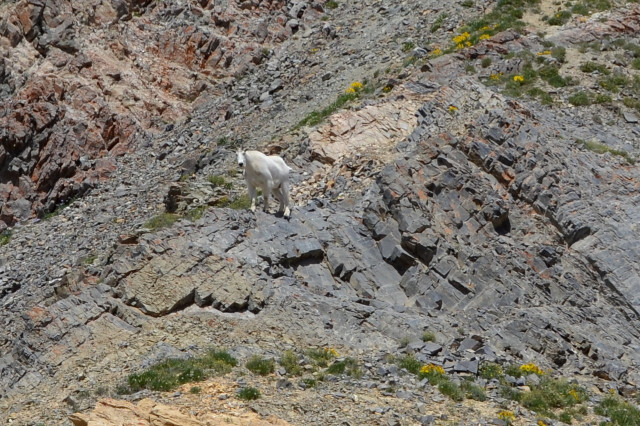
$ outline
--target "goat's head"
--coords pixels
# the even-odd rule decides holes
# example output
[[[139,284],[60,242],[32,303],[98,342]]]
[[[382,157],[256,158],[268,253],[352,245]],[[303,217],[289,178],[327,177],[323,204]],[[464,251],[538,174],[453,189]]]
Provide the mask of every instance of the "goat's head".
[[[238,166],[240,167],[244,167],[245,163],[245,151],[241,149],[238,149],[237,152],[237,158]]]

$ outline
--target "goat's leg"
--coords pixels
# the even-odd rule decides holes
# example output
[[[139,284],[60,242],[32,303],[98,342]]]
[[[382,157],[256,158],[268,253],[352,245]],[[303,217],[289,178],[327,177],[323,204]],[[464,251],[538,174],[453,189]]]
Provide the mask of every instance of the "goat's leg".
[[[248,189],[249,195],[251,202],[250,211],[255,212],[256,207],[257,193],[255,186],[249,183],[247,183],[248,185]]]
[[[263,187],[263,200],[264,204],[263,211],[268,214],[268,208],[270,195],[272,186],[271,182],[267,182]]]
[[[278,200],[280,204],[279,203],[278,213],[282,213],[284,210],[284,201],[282,192],[281,187],[280,187],[272,189],[275,196]]]
[[[290,197],[288,185],[288,182],[283,182],[281,185],[280,189],[281,199],[281,209],[284,204],[284,218],[289,219],[290,217]]]

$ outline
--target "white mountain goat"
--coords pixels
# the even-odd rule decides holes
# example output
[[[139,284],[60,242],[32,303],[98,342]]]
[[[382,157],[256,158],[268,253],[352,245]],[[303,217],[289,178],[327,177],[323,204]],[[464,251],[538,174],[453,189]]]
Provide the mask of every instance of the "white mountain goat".
[[[272,191],[280,203],[278,212],[283,212],[284,217],[288,219],[290,216],[290,201],[288,184],[290,167],[286,165],[283,159],[276,155],[268,156],[258,151],[244,151],[239,149],[237,153],[237,159],[239,167],[244,167],[244,176],[248,186],[249,195],[251,199],[251,211],[254,212],[256,207],[257,194],[256,187],[262,188],[264,203],[264,212],[268,211],[269,199]]]

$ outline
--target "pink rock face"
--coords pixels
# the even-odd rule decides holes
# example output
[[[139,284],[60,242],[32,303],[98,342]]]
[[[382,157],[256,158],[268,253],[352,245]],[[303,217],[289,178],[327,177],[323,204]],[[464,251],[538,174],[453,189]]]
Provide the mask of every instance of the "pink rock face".
[[[5,29],[0,36],[0,136],[0,205],[4,205],[0,219],[10,226],[18,221],[41,215],[74,196],[79,195],[108,174],[114,167],[114,161],[96,162],[109,153],[110,158],[136,149],[137,144],[185,116],[199,102],[195,102],[207,89],[223,85],[228,78],[238,77],[262,62],[263,43],[271,46],[293,34],[282,18],[286,2],[231,2],[221,11],[214,1],[202,0],[188,10],[179,10],[167,3],[148,0],[101,1],[97,0],[72,0],[33,2],[22,0],[15,4],[3,6],[0,27]],[[25,202],[30,205],[25,216]],[[19,209],[13,207],[20,200]]]

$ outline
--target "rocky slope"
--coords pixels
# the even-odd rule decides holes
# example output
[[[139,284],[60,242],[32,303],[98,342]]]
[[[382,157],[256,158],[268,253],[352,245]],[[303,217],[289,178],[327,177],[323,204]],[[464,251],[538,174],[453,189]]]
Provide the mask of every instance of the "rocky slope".
[[[521,424],[536,423],[539,415],[508,401],[485,381],[490,401],[454,403],[393,363],[389,357],[412,353],[420,362],[441,364],[453,378],[476,377],[483,362],[534,363],[585,386],[593,395],[584,422],[603,420],[592,411],[604,391],[635,397],[640,374],[638,167],[628,161],[639,155],[637,110],[623,100],[632,95],[637,71],[625,43],[639,42],[640,8],[627,3],[553,27],[538,19],[535,7],[523,18],[531,25],[517,32],[509,28],[440,56],[463,25],[485,12],[485,4],[356,1],[334,4],[312,1],[96,1],[2,3],[0,46],[3,50],[0,165],[1,226],[12,228],[8,243],[0,247],[0,296],[2,303],[0,346],[0,414],[14,424],[66,424],[73,412],[76,425],[103,418],[186,424],[246,423],[259,419],[270,424],[426,424],[438,421],[470,423],[492,421],[500,409],[512,408]],[[312,388],[301,387],[282,370],[269,380],[246,376],[240,367],[224,378],[204,382],[202,394],[142,391],[128,396],[117,393],[127,376],[164,359],[193,356],[211,347],[226,348],[242,362],[255,354],[278,358],[283,351],[330,347],[361,362],[362,377],[333,377]],[[233,162],[235,145],[280,152],[294,168],[292,194],[295,205],[291,220],[222,207],[246,190]],[[550,42],[566,51],[559,72],[575,85],[544,87],[555,98],[551,107],[530,96],[513,97],[511,81],[496,86],[501,74],[530,77],[526,54],[541,57],[540,66],[560,60],[544,53]],[[582,72],[582,64],[599,61],[629,81],[610,102],[577,107],[569,99],[583,88],[605,95],[599,74]],[[314,126],[296,126],[309,112],[322,110],[354,82],[366,82],[349,103]],[[228,396],[247,383],[261,388],[263,399],[247,404]],[[159,231],[146,221],[167,210],[186,217]],[[582,141],[596,140],[609,150],[603,156],[586,148]],[[434,332],[437,343],[420,341],[423,332]],[[102,396],[128,398],[131,402],[97,399]],[[543,1],[538,7],[554,11],[558,6]],[[216,186],[212,174],[231,184]],[[597,50],[579,44],[598,41]]]

